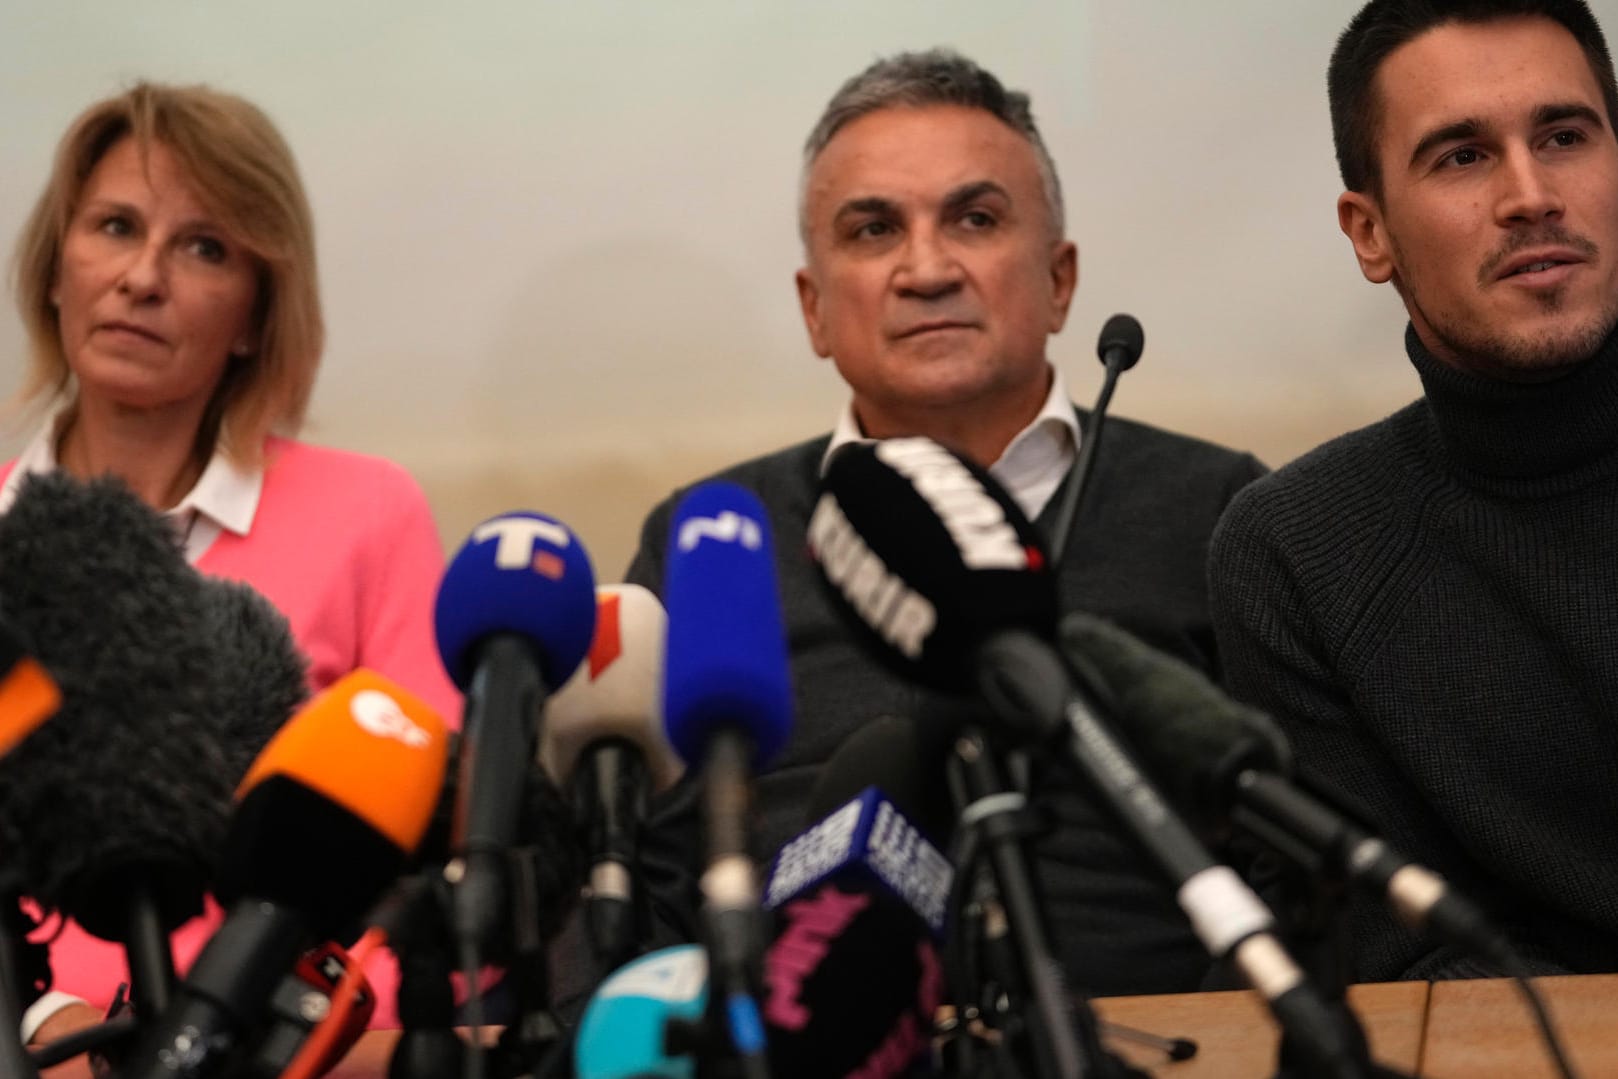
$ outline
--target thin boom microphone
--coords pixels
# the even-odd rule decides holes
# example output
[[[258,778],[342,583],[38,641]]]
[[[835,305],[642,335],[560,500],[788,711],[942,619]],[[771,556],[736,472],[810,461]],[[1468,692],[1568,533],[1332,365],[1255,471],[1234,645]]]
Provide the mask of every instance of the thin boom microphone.
[[[1119,376],[1138,362],[1144,347],[1144,332],[1137,319],[1121,312],[1111,317],[1104,325],[1098,341],[1098,355],[1106,370],[1103,385],[1091,414],[1090,431],[1082,433],[1081,444],[1053,526],[1049,551],[1053,564],[1061,562],[1091,472],[1109,404]]]

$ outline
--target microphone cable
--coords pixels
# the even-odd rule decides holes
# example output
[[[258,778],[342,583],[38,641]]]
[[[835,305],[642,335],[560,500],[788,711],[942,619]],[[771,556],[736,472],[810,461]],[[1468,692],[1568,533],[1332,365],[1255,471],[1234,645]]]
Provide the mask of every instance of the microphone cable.
[[[1081,432],[1080,447],[1063,494],[1063,500],[1053,521],[1049,553],[1053,566],[1061,562],[1094,462],[1109,404],[1120,375],[1138,362],[1144,347],[1144,334],[1139,322],[1130,315],[1121,313],[1112,316],[1104,325],[1098,340],[1098,355],[1106,370],[1103,384],[1090,416],[1090,430]]]
[[[1512,954],[1508,975],[1520,991],[1536,1024],[1541,1040],[1552,1063],[1561,1079],[1578,1079],[1578,1072],[1574,1069],[1564,1046],[1551,1018],[1544,999],[1528,974],[1525,966],[1516,956]]]

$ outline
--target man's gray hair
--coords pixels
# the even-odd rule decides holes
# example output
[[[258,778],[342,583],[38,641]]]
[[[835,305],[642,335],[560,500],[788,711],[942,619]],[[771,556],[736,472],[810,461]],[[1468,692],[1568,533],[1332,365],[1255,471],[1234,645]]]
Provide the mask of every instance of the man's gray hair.
[[[842,128],[862,116],[888,108],[953,105],[984,110],[1024,136],[1035,150],[1054,235],[1060,238],[1065,232],[1063,200],[1055,166],[1034,122],[1028,94],[1006,89],[994,75],[953,50],[937,48],[922,52],[908,52],[881,59],[845,82],[832,98],[805,143],[799,202],[800,232],[808,243],[807,196],[809,171],[820,154]]]

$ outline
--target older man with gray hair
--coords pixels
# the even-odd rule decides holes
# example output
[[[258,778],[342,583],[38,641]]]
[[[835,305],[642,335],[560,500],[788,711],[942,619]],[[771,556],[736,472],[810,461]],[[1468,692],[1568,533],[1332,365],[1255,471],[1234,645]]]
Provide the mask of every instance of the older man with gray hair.
[[[852,393],[832,432],[718,473],[758,494],[770,513],[796,693],[796,724],[789,747],[757,783],[759,856],[770,854],[802,826],[811,789],[824,763],[847,737],[875,718],[894,714],[926,720],[949,703],[897,677],[861,648],[828,603],[802,542],[823,469],[848,444],[905,436],[929,436],[987,468],[1032,519],[1049,531],[1059,489],[1068,481],[1088,420],[1045,355],[1047,338],[1063,328],[1077,284],[1077,248],[1065,237],[1060,183],[1023,93],[1006,90],[995,76],[953,51],[935,50],[882,59],[842,85],[807,142],[799,214],[806,259],[795,283],[811,346],[834,364]],[[1203,579],[1208,537],[1230,497],[1264,470],[1253,457],[1128,421],[1114,419],[1097,457],[1085,514],[1060,556],[1061,605],[1099,613],[1209,673],[1218,671]],[[1094,994],[1157,992],[1195,988],[1208,966],[1166,889],[1071,777],[1035,777],[1041,806],[1055,825],[1038,845],[1038,868],[1059,953],[1073,983]],[[663,579],[667,532],[679,492],[651,512],[627,579],[658,589]]]

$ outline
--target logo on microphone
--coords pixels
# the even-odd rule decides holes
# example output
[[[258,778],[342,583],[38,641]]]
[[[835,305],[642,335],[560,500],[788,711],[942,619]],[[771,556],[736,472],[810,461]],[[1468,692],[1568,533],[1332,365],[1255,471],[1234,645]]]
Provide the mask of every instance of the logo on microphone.
[[[942,932],[947,912],[947,903],[953,883],[953,869],[948,861],[889,801],[879,801],[868,841],[866,859],[873,872],[917,911],[935,932]]]
[[[875,633],[909,659],[918,660],[937,623],[937,609],[928,599],[910,587],[873,552],[850,523],[835,498],[829,493],[822,495],[811,518],[806,539],[826,578],[835,585]]]
[[[809,830],[790,841],[781,849],[767,885],[763,903],[766,908],[774,908],[794,897],[844,864],[852,850],[861,820],[862,802],[854,801],[842,807]]]
[[[714,517],[692,517],[682,524],[677,539],[678,551],[688,552],[695,548],[704,538],[726,543],[738,543],[750,550],[759,550],[762,546],[762,531],[757,522],[734,511],[727,510]]]
[[[497,569],[525,571],[531,569],[553,579],[559,578],[566,567],[564,561],[553,553],[535,546],[540,543],[564,550],[571,544],[571,535],[563,525],[546,519],[524,516],[512,516],[493,519],[478,526],[470,536],[475,544],[497,539],[494,562]]]
[[[676,1005],[694,1001],[706,990],[708,971],[706,951],[699,945],[684,945],[667,948],[636,960],[620,969],[603,982],[596,995],[597,1000],[620,998],[644,998]]]
[[[874,452],[878,459],[909,480],[945,526],[966,567],[976,570],[1023,570],[1029,568],[1029,552],[1020,542],[1003,509],[961,462],[937,443],[919,437],[879,441]]]
[[[395,700],[379,690],[365,689],[355,694],[350,701],[350,712],[355,721],[362,729],[375,736],[396,740],[411,748],[420,749],[430,744],[431,738],[427,732],[408,718]]]

